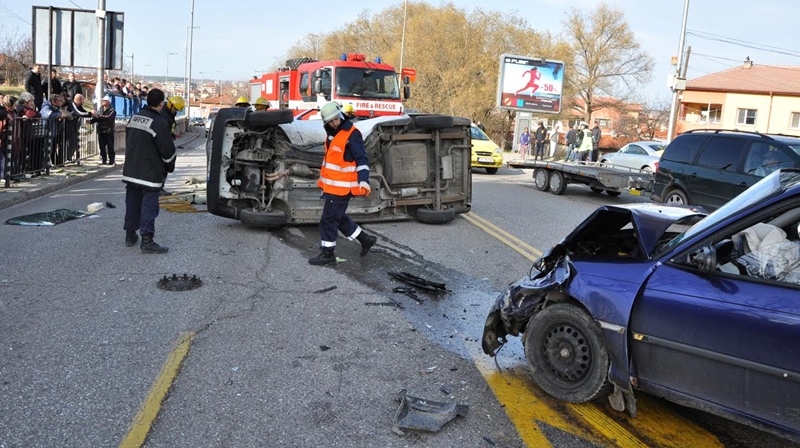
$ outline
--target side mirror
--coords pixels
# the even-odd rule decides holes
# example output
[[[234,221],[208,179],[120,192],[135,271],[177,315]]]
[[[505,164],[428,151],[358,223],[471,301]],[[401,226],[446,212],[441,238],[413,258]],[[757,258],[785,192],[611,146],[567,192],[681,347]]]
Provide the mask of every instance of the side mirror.
[[[410,83],[410,77],[408,76],[404,76],[403,78],[403,82],[406,86],[407,85]]]
[[[411,95],[410,92],[410,87],[406,85],[403,89],[404,97],[405,100],[410,99]]]
[[[321,76],[321,71],[322,70],[318,69],[314,71],[313,76],[314,79],[321,79],[322,75]]]
[[[318,78],[314,81],[312,89],[312,94],[316,94],[321,92],[322,90],[322,80]]]
[[[709,246],[704,246],[699,251],[689,254],[689,262],[696,267],[702,272],[711,272],[715,270],[717,265],[717,254],[715,249]]]

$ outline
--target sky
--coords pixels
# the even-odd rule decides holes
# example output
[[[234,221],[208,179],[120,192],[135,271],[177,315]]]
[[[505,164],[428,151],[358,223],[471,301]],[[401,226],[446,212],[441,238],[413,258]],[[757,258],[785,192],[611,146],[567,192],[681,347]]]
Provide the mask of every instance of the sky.
[[[313,34],[330,33],[353,21],[366,9],[374,14],[387,8],[401,5],[404,0],[350,0],[342,2],[311,0],[287,5],[274,0],[194,0],[194,33],[192,53],[192,78],[245,80],[281,61],[289,47]],[[687,77],[691,79],[741,65],[747,56],[756,64],[800,66],[800,51],[797,47],[796,23],[800,14],[800,0],[689,0],[686,43],[692,47]],[[192,0],[106,0],[106,10],[125,12],[124,52],[127,56],[134,55],[134,69],[137,75],[162,76],[168,71],[171,76],[184,76],[188,29],[190,25]],[[620,8],[644,51],[651,55],[655,64],[652,78],[639,92],[644,99],[667,100],[671,97],[666,78],[676,71],[669,61],[678,51],[685,0],[608,0],[608,4]],[[453,4],[468,11],[477,9],[510,13],[523,17],[535,29],[560,34],[567,13],[574,7],[589,11],[600,3],[595,0],[452,0]],[[50,6],[74,9],[96,9],[99,2],[94,0],[53,0],[49,3],[35,0],[0,0],[0,37],[12,32],[31,34],[32,6]],[[428,4],[439,5],[444,2],[431,0]],[[396,66],[399,61],[385,61]]]

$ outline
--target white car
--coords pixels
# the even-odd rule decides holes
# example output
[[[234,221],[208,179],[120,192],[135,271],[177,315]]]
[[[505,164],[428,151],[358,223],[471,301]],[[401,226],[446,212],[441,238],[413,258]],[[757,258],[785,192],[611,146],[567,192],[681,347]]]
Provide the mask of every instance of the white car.
[[[213,120],[217,113],[215,112],[211,112],[207,117],[205,120],[205,126],[206,136],[207,136],[211,129],[211,125],[213,121]]]
[[[608,154],[604,155],[600,162],[602,164],[639,170],[653,172],[657,171],[660,158],[665,146],[659,142],[649,141],[638,141],[627,144],[615,153]]]

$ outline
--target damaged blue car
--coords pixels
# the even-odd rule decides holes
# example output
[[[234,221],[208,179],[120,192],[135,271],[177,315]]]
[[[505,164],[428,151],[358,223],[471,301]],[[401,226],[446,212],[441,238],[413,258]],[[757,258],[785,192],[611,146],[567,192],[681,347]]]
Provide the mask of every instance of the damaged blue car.
[[[509,336],[521,336],[532,377],[544,392],[560,400],[576,403],[608,398],[614,409],[636,415],[635,390],[649,393],[683,405],[716,414],[800,442],[800,234],[800,170],[781,170],[768,176],[708,216],[702,209],[645,204],[601,207],[534,264],[529,275],[509,286],[497,299],[487,318],[482,343],[484,352],[493,357]]]

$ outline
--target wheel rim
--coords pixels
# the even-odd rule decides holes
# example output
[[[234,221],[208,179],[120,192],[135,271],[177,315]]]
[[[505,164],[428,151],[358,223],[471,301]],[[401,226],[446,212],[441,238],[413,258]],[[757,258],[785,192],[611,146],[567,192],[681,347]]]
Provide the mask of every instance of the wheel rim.
[[[684,201],[683,201],[682,197],[676,194],[671,194],[668,198],[666,203],[670,205],[684,205]]]
[[[552,191],[556,191],[560,189],[561,185],[561,176],[558,174],[553,174],[555,175],[551,176],[550,183],[550,188]]]
[[[559,381],[573,385],[577,385],[584,381],[590,372],[592,364],[592,349],[585,335],[573,326],[566,323],[552,326],[542,342],[541,352],[545,367],[550,374]]]
[[[546,183],[547,179],[547,173],[543,170],[539,170],[536,174],[536,185],[541,189],[543,189]]]

